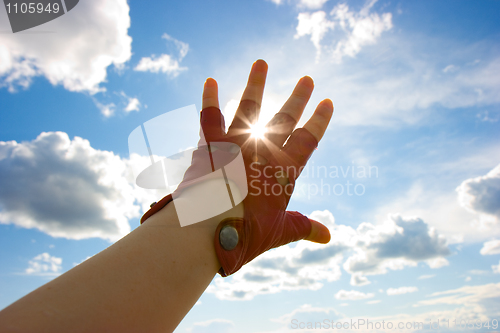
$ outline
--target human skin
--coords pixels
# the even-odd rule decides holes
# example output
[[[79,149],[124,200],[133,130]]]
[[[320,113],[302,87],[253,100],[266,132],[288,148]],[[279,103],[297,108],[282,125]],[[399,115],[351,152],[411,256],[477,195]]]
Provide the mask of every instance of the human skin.
[[[169,204],[125,237],[104,250],[20,299],[0,312],[0,332],[172,332],[197,301],[210,283],[220,267],[214,248],[214,232],[219,222],[228,217],[244,217],[243,203],[221,215],[187,227],[180,227],[174,206]],[[314,85],[311,78],[303,77],[299,81],[292,94],[281,110],[298,121],[311,95]],[[252,100],[261,105],[268,65],[261,59],[253,64],[242,100]],[[304,126],[319,141],[323,135],[333,112],[333,103],[327,99],[319,103],[313,115]],[[202,108],[219,107],[217,82],[209,78],[204,84]],[[327,228],[317,222],[312,221],[311,233],[306,239],[313,242],[326,243],[330,240]],[[188,190],[202,190],[203,183]]]

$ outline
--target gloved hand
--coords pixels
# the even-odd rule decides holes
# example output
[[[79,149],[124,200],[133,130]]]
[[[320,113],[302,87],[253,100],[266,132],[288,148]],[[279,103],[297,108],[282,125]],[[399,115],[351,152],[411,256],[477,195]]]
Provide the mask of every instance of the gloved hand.
[[[325,130],[333,111],[332,101],[326,100],[320,103],[314,114],[304,127],[293,130],[312,92],[312,80],[307,77],[300,80],[290,98],[279,113],[266,125],[267,132],[263,138],[255,138],[251,136],[251,128],[258,118],[267,69],[265,62],[257,61],[252,68],[248,84],[230,128],[225,134],[224,119],[218,107],[216,82],[209,78],[206,83],[203,98],[204,107],[201,113],[201,125],[207,145],[216,147],[229,143],[237,144],[241,149],[244,161],[248,190],[248,194],[243,202],[244,214],[243,218],[228,218],[220,222],[215,232],[214,241],[215,250],[221,266],[219,272],[223,277],[232,274],[259,255],[268,250],[295,241],[303,239],[326,244],[330,239],[329,231],[325,226],[297,212],[286,211],[296,180],[317,145]],[[187,170],[178,191],[193,180],[206,173],[203,162],[196,163],[196,152],[194,153],[192,166]],[[173,199],[170,194],[154,206],[141,218],[141,223]],[[224,156],[224,148],[218,152]]]

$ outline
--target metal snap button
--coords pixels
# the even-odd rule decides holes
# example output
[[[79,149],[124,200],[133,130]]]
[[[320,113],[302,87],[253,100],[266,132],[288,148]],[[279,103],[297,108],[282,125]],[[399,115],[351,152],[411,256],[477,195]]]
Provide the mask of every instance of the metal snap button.
[[[237,245],[239,240],[239,236],[237,231],[235,227],[228,225],[226,225],[221,228],[219,236],[219,240],[220,244],[224,250],[229,251],[234,249]]]

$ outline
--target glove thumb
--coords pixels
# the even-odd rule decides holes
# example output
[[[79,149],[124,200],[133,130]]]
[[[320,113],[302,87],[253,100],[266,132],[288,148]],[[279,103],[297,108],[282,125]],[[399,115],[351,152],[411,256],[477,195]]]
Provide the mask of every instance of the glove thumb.
[[[284,245],[296,241],[304,239],[314,242],[321,243],[328,243],[331,237],[328,228],[319,222],[310,219],[298,212],[292,211],[285,212],[285,217],[283,233],[278,246]]]

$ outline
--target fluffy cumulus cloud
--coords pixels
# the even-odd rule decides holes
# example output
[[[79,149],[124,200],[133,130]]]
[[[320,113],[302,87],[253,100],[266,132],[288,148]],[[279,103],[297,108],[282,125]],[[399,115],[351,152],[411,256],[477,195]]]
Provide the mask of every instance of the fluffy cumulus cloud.
[[[45,252],[36,256],[28,262],[29,266],[24,272],[29,275],[48,276],[55,276],[59,275],[62,271],[62,258],[55,257],[50,255],[51,254]]]
[[[187,67],[181,67],[180,63],[189,51],[189,45],[176,39],[166,34],[161,37],[169,42],[167,43],[173,44],[176,50],[177,55],[162,54],[159,56],[153,55],[149,57],[143,57],[136,66],[135,69],[137,71],[157,73],[165,73],[171,77],[175,77],[180,74],[180,72],[187,70]]]
[[[71,140],[66,133],[60,132],[41,133],[34,141],[18,143],[14,141],[0,142],[0,222],[14,224],[21,227],[38,229],[54,237],[63,237],[71,239],[82,239],[92,237],[98,237],[115,241],[130,232],[129,219],[139,217],[141,206],[143,210],[147,207],[147,202],[152,202],[152,197],[147,197],[138,189],[134,189],[133,178],[129,171],[130,161],[123,159],[111,152],[97,150],[91,147],[88,141],[78,137]]]
[[[391,288],[387,289],[386,293],[391,296],[396,295],[400,295],[409,293],[413,293],[418,291],[418,288],[416,287],[401,287],[397,288]]]
[[[298,23],[295,38],[309,35],[317,51],[317,58],[318,60],[324,48],[328,53],[336,62],[340,62],[344,56],[354,57],[367,45],[375,44],[383,32],[392,29],[392,13],[386,13],[380,14],[371,12],[373,6],[377,0],[373,0],[368,3],[358,12],[350,10],[347,4],[339,4],[335,6],[328,16],[325,11],[318,11],[313,13],[303,12],[298,15]],[[332,31],[332,38],[325,38],[328,31]],[[341,34],[333,34],[334,30],[340,30]],[[318,1],[319,9],[323,4]],[[313,6],[305,6],[312,9],[316,7]],[[317,1],[306,1],[313,3]],[[326,39],[330,41],[323,41]]]
[[[450,254],[445,239],[438,234],[435,229],[429,227],[425,222],[418,218],[404,218],[398,215],[391,215],[385,224],[376,226],[369,223],[361,223],[353,235],[351,241],[353,253],[346,261],[343,266],[346,271],[352,274],[364,275],[383,274],[387,273],[388,269],[397,270],[409,266],[416,266],[418,262],[424,261],[432,268],[437,268],[443,265],[445,261],[444,257]],[[437,258],[441,265],[435,264]]]
[[[486,242],[483,244],[483,248],[479,252],[483,255],[489,255],[500,254],[500,240],[494,240]]]
[[[500,220],[500,164],[484,176],[469,179],[464,181],[457,189],[459,203],[467,210],[474,213],[480,214],[482,222],[486,224],[498,224]]]
[[[22,32],[14,34],[8,33],[0,34],[0,85],[14,91],[19,87],[28,87],[35,76],[44,76],[52,85],[61,85],[71,91],[83,91],[94,93],[104,89],[99,85],[106,80],[107,68],[111,65],[122,67],[124,63],[130,59],[132,38],[127,34],[130,26],[129,7],[126,0],[89,0],[79,2],[78,6],[66,14],[39,27],[32,29],[40,33]],[[9,32],[10,28],[6,12],[2,10],[0,14],[0,30]]]
[[[409,266],[415,266],[420,262],[425,262],[430,268],[438,268],[448,263],[444,257],[450,254],[445,239],[419,218],[404,218],[398,215],[392,215],[384,225],[373,225],[369,223],[363,223],[356,229],[343,225],[337,225],[330,211],[314,211],[310,217],[323,223],[329,228],[332,236],[331,242],[325,245],[303,241],[269,251],[243,267],[239,273],[227,278],[216,278],[208,290],[220,299],[235,300],[249,300],[260,294],[275,293],[285,290],[297,290],[302,289],[319,290],[325,282],[339,281],[341,274],[340,264],[351,276],[351,285],[358,286],[369,284],[368,275],[383,274]]]

